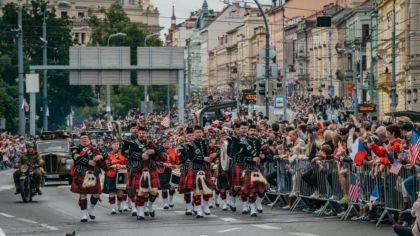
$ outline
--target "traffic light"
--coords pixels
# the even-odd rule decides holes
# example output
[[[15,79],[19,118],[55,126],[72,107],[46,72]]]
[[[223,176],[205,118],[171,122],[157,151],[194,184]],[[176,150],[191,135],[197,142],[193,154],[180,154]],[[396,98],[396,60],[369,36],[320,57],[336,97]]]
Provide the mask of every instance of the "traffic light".
[[[261,87],[265,88],[265,82],[263,81],[264,82],[259,82],[259,87]]]
[[[277,82],[277,88],[281,88],[282,87],[282,83],[281,82]]]
[[[258,91],[260,95],[265,95],[265,89],[261,89]]]
[[[317,19],[317,27],[331,27],[331,16],[318,16]]]

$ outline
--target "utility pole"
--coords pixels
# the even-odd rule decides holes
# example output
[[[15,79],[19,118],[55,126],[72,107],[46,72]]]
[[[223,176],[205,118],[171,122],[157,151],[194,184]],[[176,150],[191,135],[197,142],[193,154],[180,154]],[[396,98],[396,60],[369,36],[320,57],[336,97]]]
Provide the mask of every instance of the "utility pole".
[[[25,123],[26,125],[24,110],[20,109],[23,103],[24,97],[24,81],[23,72],[24,74],[23,67],[23,37],[22,16],[22,8],[21,3],[19,3],[18,14],[18,76],[19,98],[19,103],[18,107],[19,111],[19,134],[24,136],[25,132]]]
[[[352,59],[353,65],[353,84],[352,88],[353,92],[353,96],[352,96],[356,104],[357,104],[357,72],[356,67],[357,69],[356,60],[356,41],[355,39],[353,46],[353,55]],[[355,115],[357,118],[357,112],[358,114],[357,108],[356,106],[355,109]]]
[[[329,72],[330,86],[333,86],[332,81],[333,78],[332,73],[332,62],[331,47],[331,43],[330,41],[328,45],[329,55]],[[334,95],[334,93],[331,94],[331,99],[330,103],[331,107],[331,113],[333,109],[332,108],[332,99]],[[335,90],[334,88],[333,92]]]
[[[283,41],[282,39],[283,49],[283,66],[282,73],[283,77],[282,86],[284,99],[283,104],[284,115],[283,116],[283,120],[287,120],[287,105],[286,100],[287,96],[286,79],[287,81],[286,74],[286,45],[285,25],[285,17],[284,13],[285,9],[283,6],[282,13],[282,33]]]
[[[241,106],[240,97],[240,74],[239,67],[238,65],[237,71],[236,90],[236,98],[237,102],[238,114],[240,114],[240,104]]]
[[[396,54],[395,49],[396,51],[395,38],[395,14],[395,0],[393,0],[393,20],[392,39],[392,84],[391,88],[392,94],[391,109],[391,111],[393,114],[396,110],[397,103],[396,98]]]
[[[191,40],[188,40],[188,54],[187,58],[188,70],[188,89],[187,87],[188,91],[188,101],[191,101],[192,98],[191,93],[191,70],[192,72],[191,67],[191,54],[190,52]]]
[[[364,89],[363,72],[362,61],[363,57],[362,53],[363,39],[361,39],[360,42],[360,57],[359,68],[360,78],[359,82],[360,90],[360,99],[362,104],[363,104],[365,100],[364,97]]]
[[[43,86],[42,90],[43,110],[43,128],[44,130],[48,130],[48,118],[47,114],[48,110],[47,87],[47,70],[43,69]],[[47,34],[46,15],[45,17],[46,8],[44,11],[43,17],[42,34],[44,46],[43,49],[43,65],[46,66],[47,64],[47,45],[48,43],[47,38]]]

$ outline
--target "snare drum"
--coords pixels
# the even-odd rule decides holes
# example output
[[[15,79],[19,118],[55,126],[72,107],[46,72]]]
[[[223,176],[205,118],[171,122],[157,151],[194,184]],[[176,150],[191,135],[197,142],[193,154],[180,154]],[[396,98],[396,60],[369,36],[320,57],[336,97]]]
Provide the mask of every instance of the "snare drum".
[[[180,177],[181,175],[180,169],[173,169],[171,173],[171,175],[169,183],[172,187],[177,187],[180,181]]]
[[[121,169],[117,171],[116,176],[116,189],[121,190],[126,190],[127,178],[127,170],[125,169]]]

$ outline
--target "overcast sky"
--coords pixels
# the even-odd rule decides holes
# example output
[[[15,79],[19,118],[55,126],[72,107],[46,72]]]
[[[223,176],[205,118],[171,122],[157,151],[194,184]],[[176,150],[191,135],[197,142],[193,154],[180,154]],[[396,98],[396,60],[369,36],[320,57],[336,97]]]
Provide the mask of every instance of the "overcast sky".
[[[163,33],[167,33],[168,28],[170,25],[170,18],[172,15],[172,6],[175,6],[175,14],[177,18],[177,24],[182,22],[190,16],[190,12],[200,9],[204,0],[150,0],[158,9],[160,13],[160,17],[159,22],[161,26],[165,27],[165,29],[161,31],[161,37],[163,37]],[[207,0],[210,9],[217,11],[221,11],[224,6],[223,0]],[[262,4],[271,4],[272,0],[260,0],[259,2]],[[248,0],[247,2],[253,2],[252,0]]]

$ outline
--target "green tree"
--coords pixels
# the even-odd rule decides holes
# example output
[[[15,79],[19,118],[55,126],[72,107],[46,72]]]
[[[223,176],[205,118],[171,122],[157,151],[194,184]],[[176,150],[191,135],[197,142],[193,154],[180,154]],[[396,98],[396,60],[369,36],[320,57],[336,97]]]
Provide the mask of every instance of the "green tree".
[[[48,53],[48,64],[53,65],[68,65],[69,61],[69,52],[68,48],[74,44],[71,34],[70,27],[70,23],[67,19],[57,18],[54,9],[50,11],[46,11],[47,3],[45,0],[31,0],[31,8],[23,8],[22,14],[23,26],[24,69],[25,73],[29,72],[29,65],[41,65],[43,45],[39,38],[42,37],[42,25],[44,10],[46,15],[47,29]],[[90,106],[95,105],[94,94],[91,87],[85,86],[70,86],[68,72],[62,71],[48,71],[48,100],[50,117],[49,118],[50,129],[54,129],[64,124],[65,118],[70,112],[72,106]],[[11,87],[10,89],[17,90],[17,85],[15,79],[18,77],[17,72],[17,33],[13,30],[17,28],[17,16],[18,6],[12,3],[8,3],[3,9],[3,17],[0,18],[0,51],[0,56],[7,55],[11,60],[11,64],[2,71],[0,71],[0,78]],[[12,123],[10,127],[13,127],[12,132],[16,132],[16,121],[13,119],[7,121]],[[39,93],[37,104],[43,104]],[[18,95],[12,96],[16,102],[18,101]],[[41,118],[43,113],[38,110],[37,113]],[[15,106],[16,114],[17,115],[17,106]],[[42,118],[39,124],[42,124]]]

